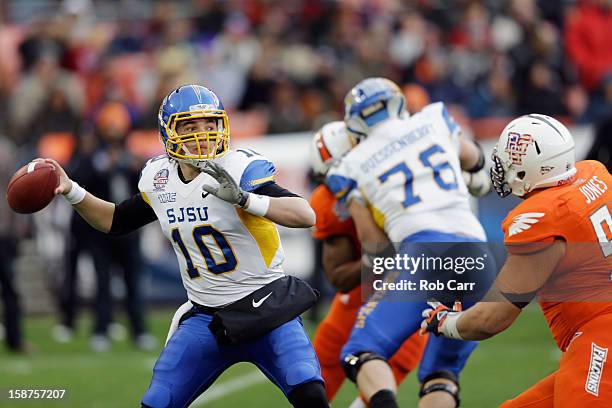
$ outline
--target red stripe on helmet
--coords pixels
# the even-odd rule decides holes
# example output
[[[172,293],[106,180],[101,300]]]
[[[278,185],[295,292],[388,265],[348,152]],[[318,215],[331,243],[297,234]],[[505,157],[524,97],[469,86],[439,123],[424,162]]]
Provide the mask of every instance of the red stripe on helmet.
[[[332,158],[332,156],[324,142],[322,133],[318,133],[317,135],[316,142],[316,146],[321,157],[323,161],[324,162]]]

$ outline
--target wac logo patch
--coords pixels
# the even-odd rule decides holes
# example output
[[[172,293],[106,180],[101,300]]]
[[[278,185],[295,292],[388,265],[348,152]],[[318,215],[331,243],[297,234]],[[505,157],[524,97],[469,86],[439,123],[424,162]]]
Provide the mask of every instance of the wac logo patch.
[[[527,134],[521,134],[514,132],[509,132],[508,137],[507,145],[505,151],[508,153],[513,164],[521,165],[524,156],[529,145],[533,143],[533,139],[531,135]]]
[[[598,397],[598,394],[600,382],[603,372],[604,364],[606,360],[608,349],[597,346],[595,343],[591,343],[591,349],[590,364],[585,385],[586,392]]]

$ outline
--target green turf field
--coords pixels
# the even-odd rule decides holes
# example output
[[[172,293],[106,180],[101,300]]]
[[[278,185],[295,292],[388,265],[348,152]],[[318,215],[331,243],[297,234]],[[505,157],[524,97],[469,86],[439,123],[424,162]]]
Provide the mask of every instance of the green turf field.
[[[34,349],[29,356],[15,356],[0,350],[0,407],[136,407],[149,382],[152,368],[159,351],[147,353],[134,349],[128,341],[114,343],[111,353],[95,354],[89,350],[87,332],[89,322],[82,319],[77,339],[68,345],[54,343],[49,334],[54,321],[52,317],[34,317],[26,320],[26,333]],[[515,395],[555,369],[559,356],[539,310],[529,306],[509,331],[481,344],[472,356],[462,377],[462,406],[469,408],[490,408]],[[222,376],[212,388],[192,405],[215,408],[238,407],[264,408],[289,406],[280,392],[260,375],[255,367],[244,363],[233,367]],[[68,394],[63,401],[19,401],[7,399],[10,388],[65,388]],[[400,406],[416,407],[416,378],[412,374],[399,390]],[[154,334],[162,340],[173,311],[157,311],[151,314],[151,324]],[[356,397],[353,384],[345,383],[334,402],[333,407],[345,407]]]

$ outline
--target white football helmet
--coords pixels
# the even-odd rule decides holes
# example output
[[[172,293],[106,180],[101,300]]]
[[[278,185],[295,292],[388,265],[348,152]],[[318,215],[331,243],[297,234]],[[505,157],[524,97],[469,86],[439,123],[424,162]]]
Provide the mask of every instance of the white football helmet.
[[[324,125],[320,130],[316,132],[312,140],[311,147],[311,163],[315,176],[320,177],[324,177],[334,162],[338,160],[356,145],[356,141],[352,135],[348,132],[344,121],[334,121]]]
[[[574,141],[568,129],[558,121],[551,117],[539,114],[530,114],[518,118],[510,122],[504,129],[492,154],[493,166],[491,170],[491,178],[495,191],[502,197],[512,194],[520,197],[536,189],[561,185],[569,182],[576,173],[575,162],[575,146]]]

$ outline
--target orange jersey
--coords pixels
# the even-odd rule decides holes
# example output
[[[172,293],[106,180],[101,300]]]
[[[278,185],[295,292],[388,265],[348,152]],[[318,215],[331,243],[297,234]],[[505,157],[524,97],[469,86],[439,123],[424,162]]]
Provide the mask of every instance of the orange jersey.
[[[349,236],[355,244],[356,253],[360,253],[360,247],[354,223],[347,209],[343,204],[339,203],[329,189],[324,185],[320,185],[314,190],[310,200],[310,204],[316,214],[316,221],[313,232],[313,237],[317,239],[322,240],[335,236]]]
[[[317,187],[313,192],[310,199],[310,204],[316,214],[316,222],[312,234],[315,239],[324,240],[336,236],[347,236],[352,240],[355,254],[360,254],[361,248],[354,223],[347,209],[343,204],[339,203],[329,189],[323,184]],[[352,307],[359,307],[362,303],[360,286],[345,294],[336,294],[343,303]],[[356,260],[360,255],[356,255]]]
[[[575,333],[586,323],[596,316],[612,312],[612,283],[611,279],[612,263],[612,246],[609,242],[611,237],[612,178],[605,167],[597,161],[581,161],[576,164],[577,172],[575,180],[569,184],[543,190],[528,198],[508,214],[502,225],[505,237],[505,245],[509,252],[520,253],[529,248],[529,243],[551,243],[558,237],[567,243],[565,255],[538,294],[541,306],[554,338],[561,350],[565,350]]]

